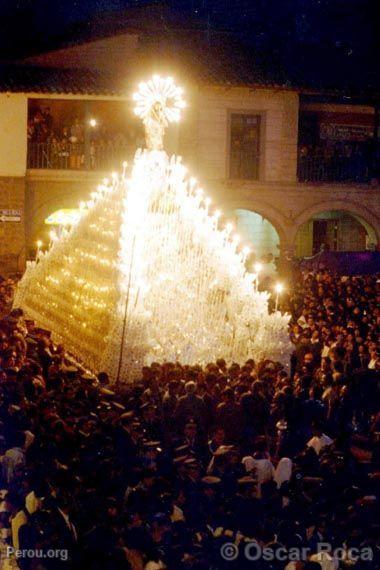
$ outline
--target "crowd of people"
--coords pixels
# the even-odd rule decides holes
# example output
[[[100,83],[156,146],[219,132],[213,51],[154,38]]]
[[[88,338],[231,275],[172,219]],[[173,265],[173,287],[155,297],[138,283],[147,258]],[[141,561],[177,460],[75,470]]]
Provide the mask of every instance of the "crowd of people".
[[[137,147],[141,138],[141,134],[131,127],[124,132],[110,128],[108,125],[88,122],[78,117],[71,119],[69,125],[64,126],[56,125],[50,107],[37,108],[29,114],[28,123],[28,143],[29,152],[28,156],[29,168],[99,169],[108,169],[120,164],[128,151]]]
[[[259,570],[330,570],[352,567],[358,570],[380,568],[379,520],[380,416],[378,407],[380,298],[379,277],[339,277],[325,273],[300,275],[282,303],[292,316],[290,332],[295,348],[289,367],[269,360],[256,363],[252,358],[242,365],[221,360],[202,366],[187,366],[178,362],[154,363],[142,369],[139,383],[111,385],[107,373],[89,374],[70,358],[62,346],[54,344],[49,333],[24,317],[22,310],[11,307],[15,282],[5,279],[0,285],[0,521],[3,561],[25,570],[70,568],[96,570],[206,570],[255,568]]]
[[[370,167],[372,160],[371,148],[369,143],[344,141],[325,141],[313,144],[301,144],[299,147],[299,154],[298,161],[299,175],[302,180],[334,181],[347,181],[368,182],[371,176]]]

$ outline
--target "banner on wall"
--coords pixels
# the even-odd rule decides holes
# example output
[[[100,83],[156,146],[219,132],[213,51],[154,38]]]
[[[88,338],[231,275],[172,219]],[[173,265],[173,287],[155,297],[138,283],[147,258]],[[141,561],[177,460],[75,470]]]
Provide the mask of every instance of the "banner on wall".
[[[331,123],[320,123],[320,138],[322,139],[344,141],[364,141],[373,136],[373,127],[366,125],[355,125]]]

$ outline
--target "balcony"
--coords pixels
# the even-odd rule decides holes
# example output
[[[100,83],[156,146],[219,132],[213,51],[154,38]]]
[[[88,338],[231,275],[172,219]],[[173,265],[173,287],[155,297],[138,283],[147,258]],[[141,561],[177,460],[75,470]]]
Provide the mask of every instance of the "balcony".
[[[369,183],[372,178],[370,165],[368,160],[361,156],[353,156],[349,157],[333,156],[329,158],[321,156],[299,156],[298,161],[298,178],[299,182],[319,182],[354,183],[365,184]]]
[[[133,147],[123,142],[110,142],[102,144],[94,144],[86,145],[82,143],[58,142],[30,142],[28,145],[28,153],[27,164],[29,169],[81,170],[107,171],[112,170],[119,170],[123,161],[130,159],[133,153]]]

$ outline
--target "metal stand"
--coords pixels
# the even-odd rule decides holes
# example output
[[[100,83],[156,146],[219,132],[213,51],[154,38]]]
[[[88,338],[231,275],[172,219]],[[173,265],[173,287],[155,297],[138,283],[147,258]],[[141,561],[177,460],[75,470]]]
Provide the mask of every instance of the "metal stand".
[[[135,249],[135,236],[133,237],[131,255],[130,261],[128,281],[126,298],[125,301],[124,313],[122,333],[121,337],[120,354],[119,358],[118,369],[116,379],[116,385],[120,384],[120,377],[122,366],[124,347],[128,310],[130,295],[131,280]]]

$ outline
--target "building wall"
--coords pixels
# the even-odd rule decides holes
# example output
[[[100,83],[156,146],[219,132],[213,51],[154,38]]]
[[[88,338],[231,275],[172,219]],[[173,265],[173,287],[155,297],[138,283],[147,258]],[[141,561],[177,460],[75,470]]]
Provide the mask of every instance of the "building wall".
[[[298,123],[298,94],[290,91],[280,91],[261,89],[236,88],[232,89],[209,89],[200,90],[198,109],[198,166],[201,173],[205,178],[212,180],[228,179],[229,131],[229,114],[234,111],[251,112],[255,114],[260,114],[262,123],[261,136],[260,180],[268,182],[291,182],[296,180],[297,145]]]
[[[25,179],[27,144],[27,95],[0,93],[0,275],[5,269],[9,272],[16,272],[24,267],[25,259]],[[2,214],[10,209],[20,215],[20,221],[9,221],[9,217]]]
[[[279,236],[281,250],[295,249],[298,230],[316,214],[330,210],[348,212],[366,222],[380,243],[380,186],[375,184],[368,185],[342,184],[298,184],[296,178],[298,95],[287,91],[209,88],[202,87],[188,92],[188,104],[182,123],[168,134],[168,150],[181,154],[190,174],[196,177],[216,206],[233,219],[233,212],[238,209],[255,212],[273,224]],[[49,170],[28,171],[25,178],[27,142],[27,95],[0,94],[0,209],[18,209],[22,211],[21,222],[0,222],[0,272],[13,271],[17,263],[22,269],[25,251],[31,251],[37,239],[44,239],[47,229],[43,220],[57,209],[76,206],[80,200],[84,200],[104,176],[102,172],[84,172]],[[239,110],[263,114],[263,166],[260,181],[246,181],[228,180],[228,128],[229,112]]]
[[[23,94],[14,94],[0,93],[0,176],[24,176],[26,169],[27,141],[27,96]]]
[[[0,275],[4,273],[16,273],[23,270],[25,263],[25,177],[4,176],[0,176],[0,218],[2,218],[3,211],[13,211],[16,215],[20,214],[20,221],[8,221],[5,216],[4,222],[0,220]]]
[[[198,134],[199,124],[199,119],[200,97],[199,89],[193,87],[188,93],[189,104],[184,111],[179,127],[179,133],[177,153],[184,158],[183,160],[187,167],[192,171],[197,172],[197,177],[200,172],[198,156],[199,132]]]

